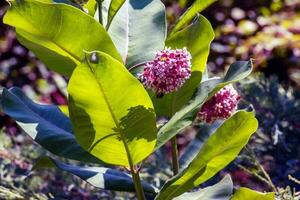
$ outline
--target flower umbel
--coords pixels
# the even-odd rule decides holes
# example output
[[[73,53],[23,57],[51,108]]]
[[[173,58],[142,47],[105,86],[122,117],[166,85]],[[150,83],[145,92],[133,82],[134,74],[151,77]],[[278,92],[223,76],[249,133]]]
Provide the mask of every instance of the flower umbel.
[[[157,93],[155,94],[165,94],[173,92],[179,89],[191,75],[191,55],[186,48],[173,50],[169,48],[164,49],[164,50],[157,52],[154,60],[146,63],[143,74],[141,74],[140,78],[145,87],[151,89]]]
[[[236,111],[238,103],[240,99],[240,95],[238,93],[231,84],[229,85],[228,85],[223,88],[218,92],[208,101],[204,104],[198,113],[197,116],[200,121],[208,123],[212,123],[216,120],[221,119],[219,120],[224,120],[228,118]]]

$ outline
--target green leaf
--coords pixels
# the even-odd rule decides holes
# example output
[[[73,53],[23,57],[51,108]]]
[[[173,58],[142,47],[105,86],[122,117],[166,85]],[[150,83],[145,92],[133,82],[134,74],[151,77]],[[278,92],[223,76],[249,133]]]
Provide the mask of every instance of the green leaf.
[[[193,19],[197,14],[201,12],[213,3],[217,1],[218,0],[196,0],[190,8],[182,15],[173,29],[170,34],[171,35],[175,33],[181,29]]]
[[[235,193],[231,199],[232,200],[255,200],[253,199],[262,200],[275,200],[275,193],[263,193],[251,190],[247,188],[241,188],[236,192]]]
[[[97,8],[97,4],[96,0],[88,0],[87,3],[85,3],[83,7],[87,10],[89,15],[93,17],[95,15]]]
[[[132,75],[128,71],[123,64],[102,52],[95,52],[91,54],[87,54],[87,58],[85,62],[76,67],[70,80],[68,88],[69,95],[69,110],[71,119],[76,137],[81,146],[89,151],[93,155],[110,164],[126,166],[140,162],[148,156],[152,151],[156,142],[156,119],[151,100],[141,83]]]
[[[177,91],[166,95],[162,98],[157,98],[153,91],[150,93],[157,115],[171,117],[190,100],[201,80],[202,75],[201,74],[205,71],[207,60],[209,53],[210,45],[214,37],[213,29],[210,23],[204,16],[200,15],[196,22],[191,25],[183,30],[178,32],[167,39],[166,46],[174,49],[187,47],[192,56],[192,74],[190,78],[184,85],[184,86]]]
[[[208,140],[201,149],[200,151],[187,168],[171,179],[165,184],[156,198],[156,200],[170,200],[177,196],[178,196],[208,180],[225,167],[233,160],[234,160],[239,153],[247,143],[251,135],[256,131],[258,124],[253,112],[239,111],[233,116],[220,126],[217,130]]]
[[[117,48],[123,59],[123,61],[126,65],[127,69],[137,64],[143,63],[150,60],[154,59],[156,51],[164,49],[166,34],[166,15],[164,6],[160,0],[148,0],[144,1],[138,0],[127,0],[117,14],[112,22],[108,31]]]
[[[233,183],[231,178],[230,175],[226,175],[221,181],[214,185],[209,187],[207,187],[196,192],[184,193],[186,194],[181,195],[178,197],[174,198],[174,200],[229,200],[232,195],[233,191]]]
[[[169,36],[166,42],[166,47],[179,48],[187,47],[188,51],[192,54],[192,71],[199,71],[203,73],[205,71],[210,48],[210,45],[213,40],[215,36],[214,31],[209,21],[208,21],[204,16],[200,15],[194,23],[182,30],[177,32],[171,36]]]
[[[214,78],[203,81],[200,86],[199,86],[195,95],[189,102],[189,103],[180,110],[160,129],[157,140],[156,149],[157,149],[164,145],[168,141],[181,131],[183,130],[192,124],[198,111],[205,102],[212,96],[222,88],[226,85],[240,80],[246,77],[251,73],[252,69],[252,61],[238,61],[231,65],[224,78]]]
[[[107,20],[107,23],[106,26],[108,30],[110,26],[113,20],[113,19],[122,6],[125,2],[127,0],[111,0],[109,8]]]
[[[76,166],[64,163],[58,160],[53,159],[49,157],[43,157],[36,162],[32,170],[36,170],[46,168],[57,168],[61,170],[65,171],[79,177],[80,178],[95,187],[108,190],[116,191],[135,192],[134,184],[130,175],[120,171],[113,169],[102,167],[88,167]],[[142,183],[143,188],[147,196],[155,196],[158,189],[147,183],[143,182]]]
[[[35,53],[37,57],[43,61],[49,68],[62,74],[68,76],[70,76],[73,70],[84,58],[84,50],[89,51],[98,50],[106,53],[121,61],[121,59],[111,39],[102,26],[90,16],[78,9],[72,6],[64,4],[50,4],[32,0],[28,0],[24,1],[11,1],[12,5],[4,17],[4,23],[8,24],[15,27],[19,41],[25,46]]]
[[[0,100],[1,106],[4,112],[17,122],[17,123],[32,139],[54,155],[70,159],[91,163],[104,164],[104,163],[84,150],[76,141],[75,137],[73,134],[71,122],[69,118],[63,114],[57,106],[53,105],[43,105],[35,103],[30,99],[18,88],[11,88],[8,90],[4,88]]]
[[[186,168],[188,165],[195,157],[198,154],[199,148],[200,150],[207,140],[216,130],[223,122],[218,120],[219,121],[216,121],[212,124],[201,124],[194,139],[193,139],[185,149],[181,156],[179,162],[181,170],[182,169]]]

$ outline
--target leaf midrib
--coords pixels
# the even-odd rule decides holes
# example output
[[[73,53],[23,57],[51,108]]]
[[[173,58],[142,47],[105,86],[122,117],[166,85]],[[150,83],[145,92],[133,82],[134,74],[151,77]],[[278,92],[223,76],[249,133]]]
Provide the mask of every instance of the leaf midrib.
[[[100,80],[101,80],[100,77],[97,76],[95,71],[88,61],[87,62],[88,66],[100,89],[102,94],[103,94],[104,100],[108,108],[112,118],[116,126],[118,131],[116,132],[120,134],[120,135],[125,148],[128,160],[129,165],[132,166],[133,166],[133,163],[132,158],[130,153],[129,148],[126,142],[125,136],[121,128],[116,116],[115,115],[113,111],[112,107],[109,102],[107,95],[106,95],[103,87]],[[116,134],[111,134],[111,136],[115,135]]]

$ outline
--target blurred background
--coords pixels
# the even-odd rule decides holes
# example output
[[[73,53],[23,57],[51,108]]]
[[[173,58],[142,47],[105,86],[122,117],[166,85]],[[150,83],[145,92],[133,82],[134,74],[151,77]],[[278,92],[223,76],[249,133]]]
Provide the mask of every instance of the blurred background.
[[[236,85],[244,100],[252,103],[260,123],[259,129],[239,158],[206,185],[213,183],[218,180],[227,173],[231,174],[236,187],[243,186],[262,191],[272,191],[275,187],[284,193],[292,193],[300,190],[299,180],[300,176],[300,132],[300,0],[220,0],[201,13],[208,18],[214,27],[216,37],[212,45],[208,65],[211,76],[222,75],[229,65],[237,60],[243,60],[254,59],[255,72],[247,79]],[[34,162],[39,156],[47,153],[31,141],[8,116],[0,113],[0,199],[46,199],[50,198],[61,199],[132,199],[132,195],[123,193],[117,194],[93,188],[75,177],[55,170],[45,170],[31,173],[28,177],[24,175],[32,166]],[[63,105],[67,103],[65,90],[66,80],[57,74],[49,71],[35,56],[16,41],[14,30],[2,23],[2,17],[8,5],[2,0],[0,4],[0,83],[1,87],[20,86],[29,97],[39,102]],[[157,152],[146,164],[147,169],[144,170],[142,176],[158,186],[171,174],[169,162],[163,163],[159,162],[162,152]],[[180,15],[192,4],[194,0],[165,0],[169,24],[173,25]],[[191,129],[180,135],[179,142],[181,154],[194,138],[197,129]],[[152,180],[154,175],[160,178]],[[164,150],[168,152],[168,145]]]

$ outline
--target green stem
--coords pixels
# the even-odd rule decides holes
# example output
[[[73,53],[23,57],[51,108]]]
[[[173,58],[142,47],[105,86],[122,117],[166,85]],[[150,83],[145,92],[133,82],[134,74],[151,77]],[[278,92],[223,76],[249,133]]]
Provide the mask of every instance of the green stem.
[[[179,164],[178,155],[177,140],[175,135],[171,140],[172,156],[172,162],[173,172],[174,176],[178,174],[179,170]]]
[[[137,197],[138,200],[144,200],[146,199],[144,193],[143,186],[142,188],[141,180],[139,175],[139,171],[134,169],[134,166],[131,165],[130,168],[131,168],[131,172],[134,184]]]
[[[97,0],[98,10],[99,23],[102,24],[103,24],[103,20],[101,19],[103,19],[102,12],[102,1],[104,0]]]

